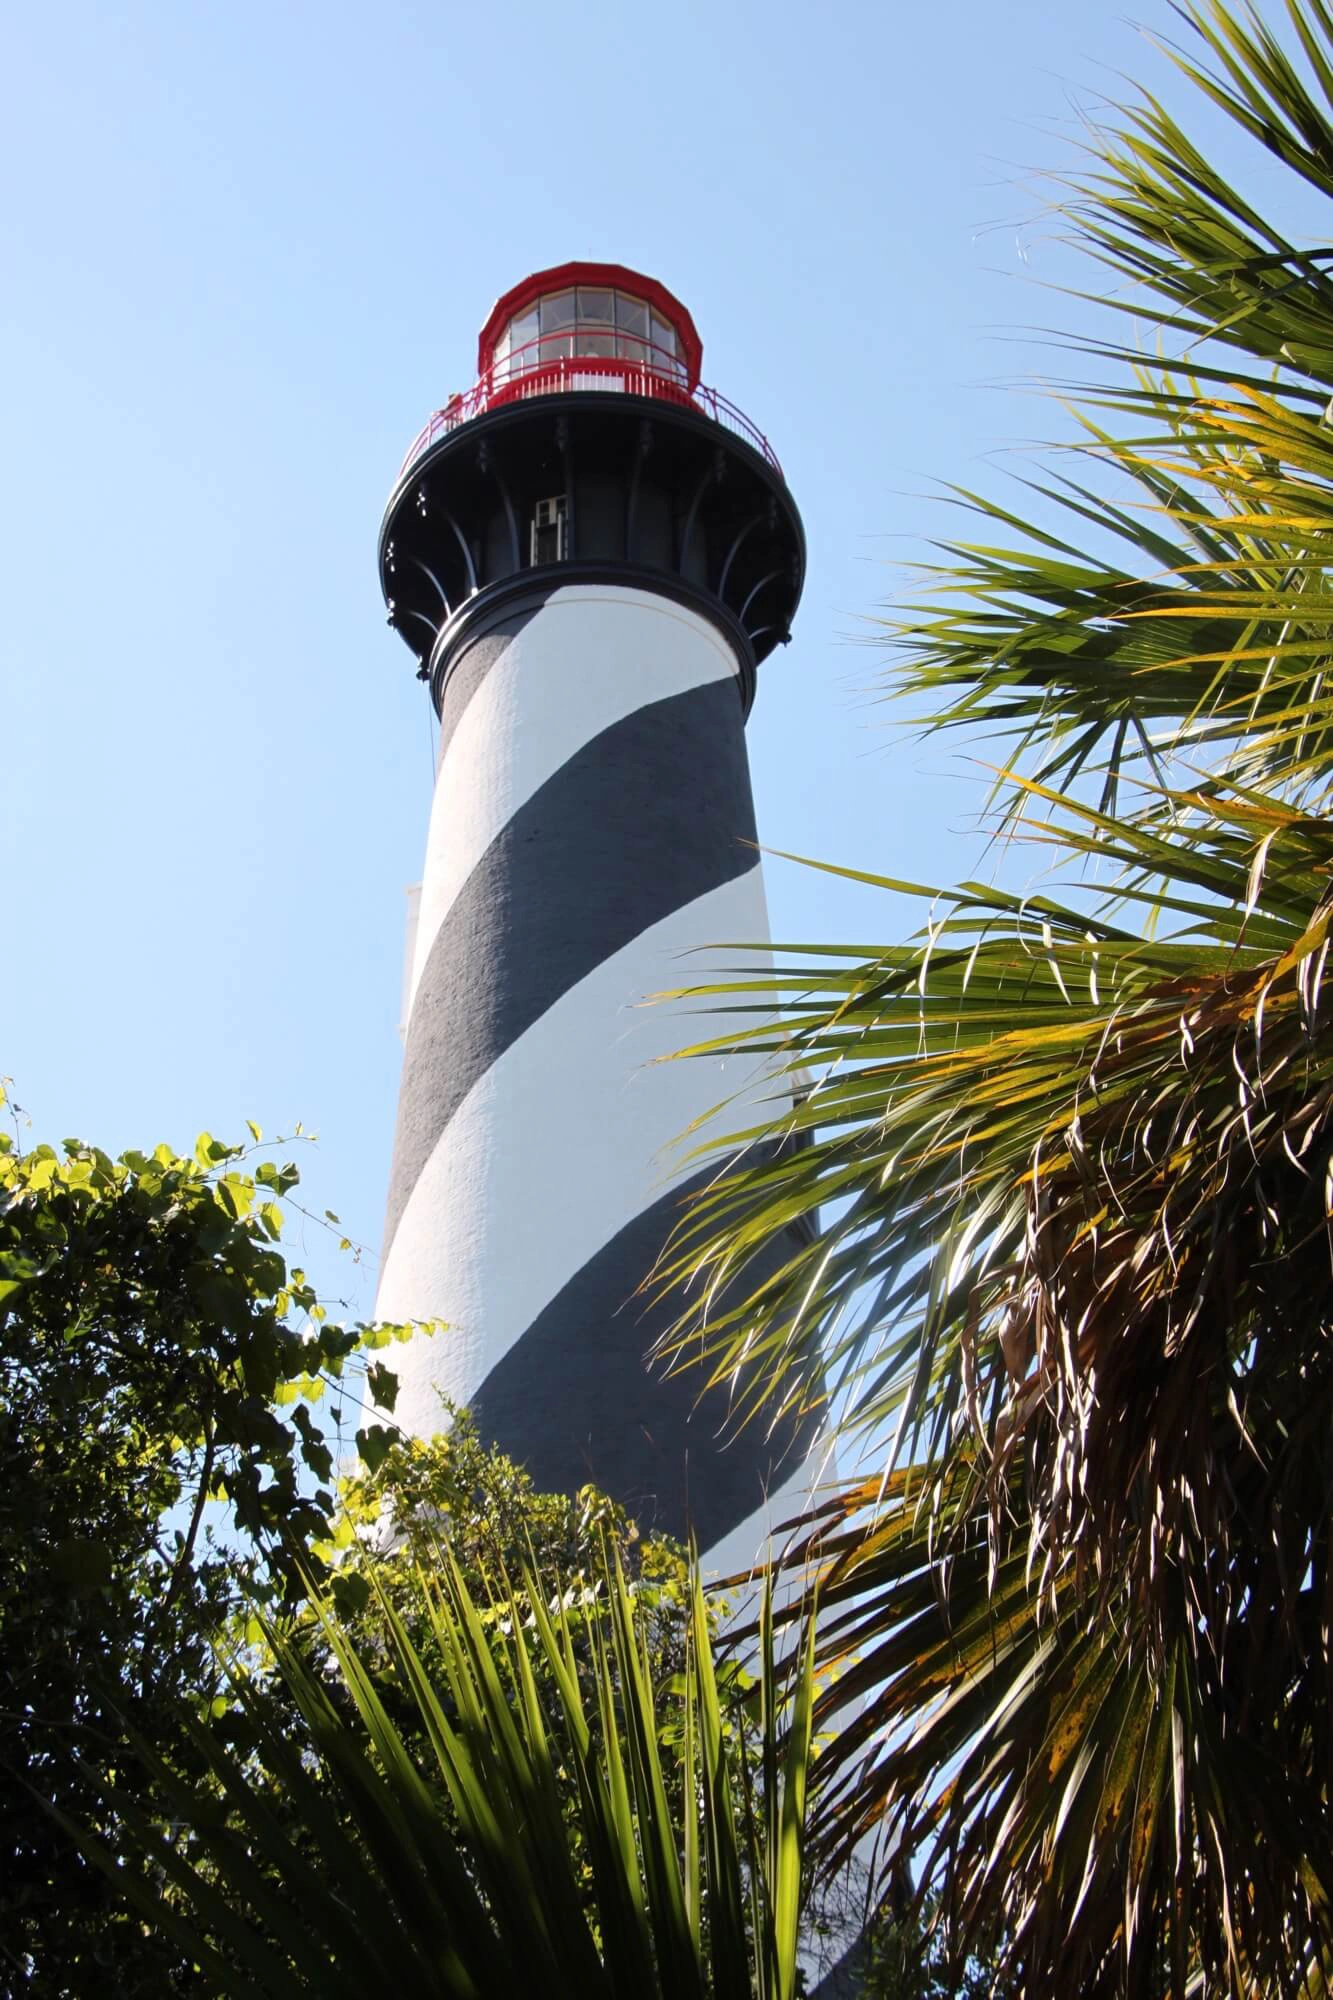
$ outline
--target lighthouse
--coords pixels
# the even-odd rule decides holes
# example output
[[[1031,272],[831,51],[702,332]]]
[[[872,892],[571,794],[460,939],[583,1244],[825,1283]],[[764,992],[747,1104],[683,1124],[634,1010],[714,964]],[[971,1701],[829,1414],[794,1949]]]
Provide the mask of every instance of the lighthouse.
[[[684,1302],[645,1283],[693,1191],[720,1168],[698,1148],[782,1107],[752,1060],[675,1054],[726,1032],[728,1017],[653,997],[699,982],[769,936],[744,733],[760,665],[789,634],[804,575],[804,530],[775,452],[754,424],[701,379],[702,346],[689,311],[656,280],[615,264],[571,263],[533,274],[499,299],[480,332],[476,384],[438,410],[408,450],[384,514],[378,556],[389,621],[411,651],[439,721],[436,779],[425,861],[406,946],[403,1063],[376,1316],[445,1324],[400,1350],[397,1422],[418,1437],[442,1428],[441,1398],[471,1407],[481,1432],[527,1466],[539,1488],[572,1491],[591,1481],[621,1500],[646,1527],[695,1536],[720,1561],[749,1562],[764,1531],[808,1486],[816,1422],[788,1415],[737,1427],[728,1391],[652,1365],[651,1348]],[[765,1254],[774,1268],[795,1246],[778,1240]]]

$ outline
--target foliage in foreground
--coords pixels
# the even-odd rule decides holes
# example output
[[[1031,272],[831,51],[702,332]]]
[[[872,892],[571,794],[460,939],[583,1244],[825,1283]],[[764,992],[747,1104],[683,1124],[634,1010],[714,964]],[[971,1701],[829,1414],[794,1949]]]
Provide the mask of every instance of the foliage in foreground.
[[[393,1330],[342,1327],[326,1319],[302,1273],[288,1271],[276,1243],[297,1169],[262,1157],[250,1168],[242,1152],[203,1135],[192,1157],[162,1147],[117,1158],[76,1142],[22,1152],[0,1135],[0,1668],[0,1994],[87,1994],[107,1982],[121,1995],[175,1992],[182,1968],[134,1925],[45,1808],[79,1812],[91,1804],[90,1775],[119,1754],[124,1713],[150,1734],[164,1711],[186,1698],[205,1708],[220,1690],[210,1637],[247,1591],[280,1597],[298,1586],[292,1551],[334,1532],[331,1443],[310,1409],[321,1388],[354,1398],[362,1348],[386,1344]],[[229,1548],[215,1545],[210,1519],[230,1522]],[[383,1393],[391,1393],[379,1363],[370,1364]]]
[[[318,1547],[329,1566],[327,1611],[304,1605],[285,1629],[315,1672],[336,1678],[336,1658],[328,1639],[333,1624],[359,1657],[413,1759],[431,1771],[431,1746],[417,1706],[405,1697],[384,1622],[387,1607],[431,1675],[443,1672],[433,1581],[449,1570],[458,1575],[488,1629],[531,1618],[522,1580],[529,1571],[539,1576],[549,1596],[560,1596],[575,1655],[583,1700],[595,1711],[594,1748],[603,1723],[596,1702],[596,1634],[605,1615],[603,1574],[609,1561],[633,1589],[637,1629],[655,1702],[655,1730],[663,1747],[674,1745],[683,1724],[682,1692],[692,1614],[690,1576],[685,1550],[665,1537],[643,1536],[622,1508],[592,1486],[572,1495],[537,1492],[525,1470],[480,1440],[467,1411],[449,1410],[450,1430],[429,1440],[399,1440],[389,1447],[373,1472],[361,1464],[339,1483],[334,1542]],[[719,1644],[714,1663],[726,1719],[724,1749],[731,1762],[733,1788],[743,1797],[752,1731],[735,1721],[750,1678]],[[566,1848],[591,1909],[592,1873],[558,1704],[551,1726]],[[558,1692],[545,1659],[534,1659],[537,1694],[546,1705]],[[674,1758],[668,1758],[668,1803],[676,1818],[684,1810]],[[706,1602],[710,1633],[716,1638],[725,1607],[713,1597]],[[438,1802],[446,1827],[460,1831],[443,1791]],[[247,1741],[242,1714],[228,1718],[237,1740]]]
[[[436,1583],[446,1573],[495,1645],[531,1614],[520,1579],[531,1566],[558,1607],[564,1655],[529,1655],[559,1801],[561,1866],[596,1937],[599,1893],[568,1731],[581,1713],[594,1763],[613,1712],[599,1703],[597,1663],[613,1640],[606,1608],[605,1566],[632,1582],[634,1627],[671,1827],[682,1828],[687,1810],[680,1741],[699,1704],[686,1670],[696,1610],[683,1551],[638,1530],[603,1494],[539,1495],[523,1471],[479,1441],[464,1412],[432,1441],[397,1440],[381,1425],[356,1433],[362,1456],[335,1479],[332,1448],[306,1401],[325,1390],[325,1410],[356,1403],[361,1349],[383,1345],[397,1329],[348,1329],[329,1324],[302,1273],[287,1271],[278,1240],[297,1172],[203,1138],[192,1158],[163,1148],[114,1160],[91,1146],[0,1148],[0,1429],[13,1473],[0,1500],[1,1831],[0,1992],[62,2000],[102,1988],[127,1996],[239,1991],[249,1976],[224,1934],[204,1936],[210,1978],[183,1923],[184,1893],[160,1877],[152,1922],[137,1918],[124,1895],[126,1876],[88,1865],[88,1847],[120,1856],[161,1809],[163,1786],[198,1810],[178,1836],[210,1886],[219,1880],[209,1843],[228,1820],[214,1754],[261,1787],[266,1823],[280,1834],[281,1873],[255,1848],[249,1880],[270,1900],[360,1833],[356,1815],[327,1764],[262,1762],[258,1740],[290,1745],[305,1726],[289,1682],[273,1672],[262,1623],[353,1733],[358,1712],[337,1659],[352,1656],[430,1792],[438,1840],[457,1846],[465,1829],[432,1755],[429,1724],[401,1675],[392,1632],[439,1682],[448,1670]],[[749,1679],[719,1651],[712,1678],[721,1715],[722,1791],[753,1830],[752,1732],[736,1708]],[[222,1634],[249,1669],[234,1686],[216,1651]],[[532,1865],[531,1828],[513,1824],[515,1870]],[[578,1696],[571,1708],[558,1673],[573,1662]],[[380,1405],[393,1390],[373,1361]]]
[[[997,790],[1009,831],[1039,843],[1052,879],[1024,896],[974,882],[948,892],[866,876],[927,906],[921,934],[904,947],[795,950],[721,989],[760,1021],[743,1045],[816,1080],[760,1139],[800,1132],[807,1144],[763,1149],[710,1185],[673,1252],[712,1302],[777,1231],[820,1207],[825,1229],[750,1299],[682,1326],[676,1358],[703,1352],[714,1377],[801,1402],[824,1393],[805,1361],[821,1339],[850,1431],[882,1448],[886,1471],[830,1510],[820,1655],[867,1698],[860,1720],[839,1732],[821,1838],[836,1853],[873,1825],[914,1847],[957,1947],[987,1928],[1008,1936],[1008,1969],[1027,1995],[1316,1994],[1333,1960],[1333,1550],[1333,1030],[1325,975],[1333,916],[1333,594],[1333,282],[1324,245],[1306,251],[1227,182],[1156,99],[1141,93],[1071,178],[1065,214],[1099,268],[1097,294],[1185,357],[1153,370],[1114,334],[1083,347],[1113,365],[1109,382],[1080,392],[1085,437],[1035,489],[1051,528],[1028,528],[1016,509],[969,497],[978,539],[945,544],[925,599],[898,624],[899,685],[936,705],[936,727],[981,726],[1014,742]],[[1333,198],[1333,17],[1323,0],[1289,0],[1286,47],[1256,16],[1199,0],[1182,10],[1203,56],[1174,52],[1179,74],[1320,197]]]
[[[794,1665],[790,1714],[782,1712],[767,1608],[760,1653],[759,1785],[754,1796],[734,1797],[725,1708],[713,1669],[711,1624],[697,1577],[693,1581],[678,1742],[662,1746],[648,1644],[638,1603],[613,1555],[604,1554],[588,1580],[600,1608],[577,1633],[567,1596],[528,1571],[501,1603],[477,1602],[447,1554],[425,1598],[434,1672],[386,1597],[377,1606],[396,1683],[429,1758],[414,1757],[374,1675],[325,1602],[316,1606],[341,1685],[333,1688],[292,1638],[267,1628],[287,1702],[235,1668],[253,1747],[242,1759],[202,1722],[189,1724],[190,1743],[212,1782],[192,1781],[147,1748],[160,1819],[202,1831],[197,1846],[160,1826],[116,1781],[104,1783],[104,1808],[122,1818],[121,1850],[94,1846],[97,1858],[150,1925],[164,1928],[201,1966],[204,1992],[233,1993],[239,1965],[248,1991],[272,1997],[361,1995],[393,1980],[412,1992],[464,2000],[534,1990],[555,2000],[630,1994],[663,2000],[794,2000],[814,1685],[811,1634]],[[566,1828],[570,1776],[590,1882],[581,1881]],[[299,1839],[270,1806],[274,1787],[296,1819]],[[327,1809],[330,1784],[343,1810]]]

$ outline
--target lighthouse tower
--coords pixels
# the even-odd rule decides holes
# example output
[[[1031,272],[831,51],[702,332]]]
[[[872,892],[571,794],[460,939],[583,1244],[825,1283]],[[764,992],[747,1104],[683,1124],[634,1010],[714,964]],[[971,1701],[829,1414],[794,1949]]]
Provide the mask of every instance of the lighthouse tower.
[[[714,947],[764,943],[767,924],[744,735],[759,662],[788,635],[804,576],[803,528],[774,451],[747,418],[700,380],[701,344],[689,312],[657,281],[616,265],[577,263],[535,273],[499,300],[480,333],[477,384],[437,412],[409,449],[383,518],[379,563],[390,622],[413,652],[439,719],[439,756],[426,859],[407,951],[404,1056],[377,1316],[447,1323],[400,1352],[397,1421],[416,1436],[441,1429],[441,1397],[470,1405],[481,1428],[552,1491],[598,1483],[642,1521],[743,1561],[807,1476],[813,1430],[788,1419],[734,1429],[723,1392],[700,1396],[700,1375],[665,1376],[645,1356],[681,1301],[648,1299],[643,1282],[706,1167],[691,1147],[748,1122],[736,1102],[765,1088],[738,1059],[665,1059],[726,1029],[726,1018],[650,997],[708,977]]]

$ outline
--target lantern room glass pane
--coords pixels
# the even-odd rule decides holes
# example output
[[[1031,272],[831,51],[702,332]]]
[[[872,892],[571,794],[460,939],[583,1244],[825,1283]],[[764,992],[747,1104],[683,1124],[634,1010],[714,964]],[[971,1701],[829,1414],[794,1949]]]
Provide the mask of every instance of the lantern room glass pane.
[[[649,336],[649,310],[646,303],[623,294],[616,294],[616,322],[618,329],[640,341],[646,341]]]
[[[536,364],[538,351],[534,344],[539,336],[538,314],[535,308],[511,320],[508,332],[508,343],[514,373]]]
[[[654,350],[653,360],[655,365],[667,369],[676,350],[675,328],[657,313],[653,313],[651,324],[651,337]]]
[[[672,321],[641,298],[607,288],[581,287],[547,295],[511,320],[498,339],[492,355],[492,382],[498,387],[541,369],[551,380],[534,386],[552,388],[565,380],[562,364],[579,357],[602,360],[617,358],[626,363],[626,370],[645,368],[688,392],[689,376],[681,338]],[[597,387],[631,386],[628,371],[623,377],[614,370],[608,373],[590,371],[576,386]]]
[[[591,324],[600,329],[610,329],[614,323],[614,295],[608,290],[597,290],[580,288],[577,295],[578,318],[581,324]]]
[[[575,306],[576,296],[572,290],[543,298],[540,302],[541,333],[545,334],[572,326],[576,316]]]

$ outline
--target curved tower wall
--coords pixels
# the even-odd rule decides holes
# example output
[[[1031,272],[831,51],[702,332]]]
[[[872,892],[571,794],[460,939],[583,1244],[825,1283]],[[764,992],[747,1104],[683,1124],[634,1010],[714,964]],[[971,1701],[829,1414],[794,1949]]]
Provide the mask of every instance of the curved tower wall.
[[[736,1059],[667,1060],[683,1046],[725,1032],[724,1018],[649,997],[707,975],[703,946],[768,938],[744,737],[740,665],[731,642],[709,615],[653,590],[606,583],[538,589],[460,631],[442,677],[440,756],[409,982],[405,1053],[377,1315],[390,1320],[439,1316],[448,1330],[415,1339],[398,1357],[398,1422],[415,1435],[441,1427],[440,1397],[471,1405],[480,1425],[552,1491],[595,1481],[645,1520],[681,1532],[688,1520],[706,1547],[746,1522],[781,1469],[747,1432],[723,1450],[724,1406],[698,1399],[698,1379],[665,1380],[645,1367],[644,1349],[665,1316],[646,1310],[641,1288],[700,1166],[684,1157],[722,1105],[721,1132],[744,1118],[735,1096],[759,1083]]]
[[[540,1488],[605,1487],[647,1526],[695,1535],[718,1569],[747,1564],[808,1486],[817,1424],[754,1420],[737,1432],[722,1394],[701,1397],[698,1370],[668,1379],[647,1356],[684,1301],[651,1300],[645,1285],[694,1180],[718,1169],[688,1155],[709,1139],[758,1121],[737,1098],[767,1095],[758,1063],[663,1059],[727,1031],[734,1018],[650,997],[709,977],[709,946],[763,946],[768,935],[743,730],[760,662],[788,637],[805,567],[801,521],[773,451],[746,418],[697,380],[701,349],[690,316],[659,284],[620,267],[576,265],[534,275],[499,302],[482,335],[477,386],[436,414],[410,450],[384,514],[379,561],[390,621],[412,650],[441,722],[438,780],[406,982],[405,1055],[377,1315],[448,1323],[402,1350],[397,1422],[419,1436],[440,1428],[442,1397],[471,1406],[482,1432],[527,1465]],[[771,1267],[794,1247],[778,1240],[763,1255]]]

